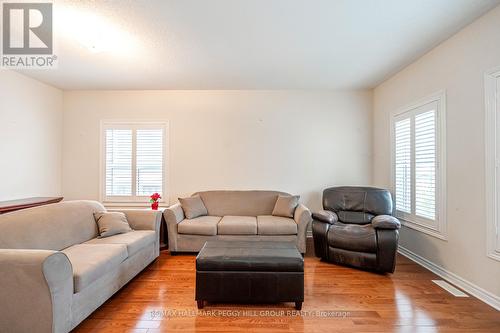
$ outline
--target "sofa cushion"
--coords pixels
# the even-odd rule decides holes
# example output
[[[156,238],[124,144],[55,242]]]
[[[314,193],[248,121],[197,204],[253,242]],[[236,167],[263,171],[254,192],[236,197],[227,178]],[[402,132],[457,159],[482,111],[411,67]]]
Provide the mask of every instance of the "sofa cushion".
[[[67,248],[62,251],[68,258],[72,264],[74,284],[74,294],[79,292],[107,273],[114,270],[128,257],[126,244],[78,244]]]
[[[287,195],[287,193],[275,191],[249,190],[238,191],[228,190],[217,190],[211,191],[198,192],[203,201],[204,204],[208,211],[208,215],[215,216],[248,216],[271,215],[277,199],[279,195]]]
[[[257,235],[257,218],[252,216],[224,216],[218,224],[218,235]]]
[[[127,249],[128,256],[131,257],[145,247],[155,242],[156,233],[152,230],[138,230],[103,238],[95,238],[83,244],[122,244],[126,245]]]
[[[98,229],[93,214],[95,212],[103,211],[106,209],[101,204],[95,201],[63,201],[63,202],[26,209],[0,215],[0,248],[7,249],[37,249],[54,250],[59,251],[75,244],[79,244],[94,238],[98,235]]]
[[[185,219],[178,224],[177,225],[177,232],[180,234],[205,235],[217,235],[217,226],[222,217],[216,216],[202,216],[197,218],[189,219]]]
[[[297,235],[297,223],[293,219],[289,218],[274,216],[257,216],[257,229],[259,235]]]
[[[277,216],[288,217],[292,218],[299,201],[300,196],[279,195],[276,202],[273,210],[272,213],[273,216]]]
[[[208,215],[208,211],[199,195],[193,195],[192,197],[182,198],[178,198],[179,201],[186,217],[186,218],[191,219],[201,216],[205,216]]]
[[[131,231],[131,229],[126,216],[123,212],[98,212],[94,214],[96,222],[98,226],[99,232],[100,237],[107,237]]]
[[[376,232],[371,224],[363,225],[347,224],[336,222],[330,226],[328,233],[328,244],[332,247],[346,250],[371,253],[377,253],[377,247]]]

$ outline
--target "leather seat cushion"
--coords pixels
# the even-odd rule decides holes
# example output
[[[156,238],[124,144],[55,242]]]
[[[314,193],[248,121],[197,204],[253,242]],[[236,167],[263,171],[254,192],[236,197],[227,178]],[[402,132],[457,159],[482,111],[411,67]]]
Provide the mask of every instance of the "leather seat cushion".
[[[121,263],[128,258],[127,250],[127,246],[123,244],[76,244],[61,251],[65,253],[72,265],[73,270],[74,288],[74,294],[79,292],[106,274],[118,268]]]
[[[369,213],[364,212],[348,211],[337,211],[338,219],[340,221],[345,223],[358,224],[369,224],[374,217],[374,215]]]
[[[257,230],[259,235],[297,235],[297,223],[293,219],[284,217],[265,215],[267,216],[257,216]]]
[[[329,246],[336,248],[353,251],[373,253],[377,252],[376,230],[369,224],[365,225],[347,224],[336,222],[330,226],[327,237]]]
[[[180,234],[203,235],[208,235],[210,236],[217,235],[217,226],[222,217],[216,216],[202,216],[197,218],[189,219],[185,219],[177,225],[179,235]]]
[[[126,245],[128,254],[129,258],[134,255],[142,249],[147,246],[155,242],[156,233],[152,230],[138,230],[103,238],[95,238],[91,240],[84,243],[85,244],[122,244]]]
[[[199,253],[196,259],[196,269],[199,271],[243,271],[252,272],[256,271],[277,272],[304,272],[304,261],[302,256],[293,242],[246,241],[207,241]]]
[[[224,216],[219,222],[217,228],[218,228],[217,235],[257,235],[257,221],[256,217],[250,216]]]

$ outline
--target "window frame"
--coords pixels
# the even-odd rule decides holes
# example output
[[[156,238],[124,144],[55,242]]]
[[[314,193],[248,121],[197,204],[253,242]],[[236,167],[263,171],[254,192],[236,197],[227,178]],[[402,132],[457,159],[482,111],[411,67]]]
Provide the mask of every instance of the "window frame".
[[[404,226],[424,233],[443,240],[447,240],[446,195],[446,91],[442,90],[399,109],[391,114],[390,125],[390,140],[391,158],[390,162],[391,178],[391,190],[395,194],[395,128],[396,122],[408,118],[413,118],[411,122],[411,147],[412,151],[411,155],[412,173],[412,193],[411,202],[412,210],[415,209],[416,202],[414,192],[415,188],[415,145],[414,141],[415,129],[414,119],[415,115],[429,111],[420,111],[423,107],[431,103],[437,103],[436,118],[436,191],[435,195],[436,219],[432,220],[412,214],[397,212],[394,207],[395,213],[401,220]]]
[[[498,201],[500,193],[496,185],[500,176],[500,153],[498,152],[497,141],[500,134],[500,126],[498,117],[500,113],[500,96],[497,95],[500,88],[500,71],[500,66],[486,72],[484,76],[485,100],[485,181],[486,203],[486,220],[487,224],[486,229],[486,243],[487,257],[500,261],[500,217],[498,213]]]
[[[169,204],[169,197],[167,185],[169,183],[168,179],[169,157],[169,121],[137,121],[115,120],[101,120],[100,125],[100,164],[99,185],[100,200],[104,205],[121,207],[122,206],[132,206],[145,207],[149,206],[149,196],[140,196],[136,195],[137,180],[136,169],[137,154],[136,153],[136,132],[138,129],[159,128],[163,128],[163,137],[162,184],[162,198],[158,201],[163,204]],[[105,131],[111,128],[132,129],[132,191],[133,195],[129,196],[107,196],[106,191],[106,146]]]

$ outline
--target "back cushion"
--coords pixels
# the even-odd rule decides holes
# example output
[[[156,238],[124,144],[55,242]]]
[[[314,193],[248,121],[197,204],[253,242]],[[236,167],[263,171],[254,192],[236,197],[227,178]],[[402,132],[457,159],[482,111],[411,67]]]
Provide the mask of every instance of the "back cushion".
[[[93,216],[94,212],[106,211],[100,203],[93,201],[67,201],[59,203],[27,209],[0,215],[0,248],[15,249],[32,249],[61,250],[72,245],[82,243],[96,237],[98,233],[97,225]]]
[[[323,205],[324,209],[337,212],[342,211],[347,211],[367,213],[375,215],[384,215],[382,214],[392,215],[392,198],[390,193],[388,190],[369,187],[354,187],[344,186],[342,187],[336,187],[325,189],[323,193]]]
[[[194,193],[200,195],[208,211],[208,215],[217,216],[235,215],[238,216],[248,216],[271,215],[275,205],[278,195],[290,195],[286,193],[275,191],[264,191],[254,190],[252,191],[209,191]]]
[[[370,214],[370,213],[351,211],[338,211],[337,214],[340,222],[355,224],[366,224],[370,223],[374,216],[374,215]]]

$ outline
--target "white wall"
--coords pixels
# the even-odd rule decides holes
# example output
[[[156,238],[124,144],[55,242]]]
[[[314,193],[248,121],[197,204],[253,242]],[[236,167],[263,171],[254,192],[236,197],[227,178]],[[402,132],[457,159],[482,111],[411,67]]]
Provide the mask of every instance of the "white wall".
[[[0,201],[24,198],[34,196],[55,196],[61,194],[61,169],[62,111],[63,95],[62,91],[12,71],[0,70]]]
[[[390,186],[390,114],[399,108],[440,90],[446,89],[447,99],[447,184],[448,241],[444,241],[407,228],[401,231],[401,245],[430,261],[480,287],[500,298],[500,262],[486,257],[485,158],[484,121],[485,115],[483,77],[485,71],[496,66],[500,66],[500,8],[499,6],[430,52],[426,55],[379,86],[374,90],[373,179],[375,185]]]
[[[171,202],[175,202],[178,196],[185,196],[199,190],[214,189],[275,189],[300,194],[303,200],[314,209],[320,208],[322,189],[330,185],[345,184],[369,184],[371,180],[371,92],[242,91],[71,91],[64,94],[63,194],[69,199],[83,198],[99,200],[99,126],[102,119],[159,121],[168,120],[170,125],[169,193]]]

